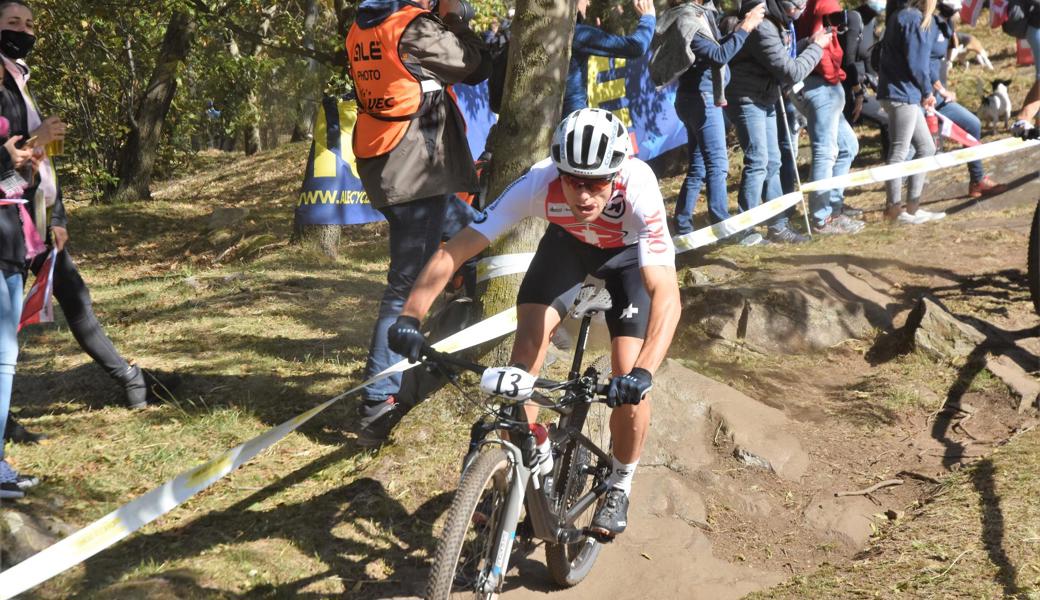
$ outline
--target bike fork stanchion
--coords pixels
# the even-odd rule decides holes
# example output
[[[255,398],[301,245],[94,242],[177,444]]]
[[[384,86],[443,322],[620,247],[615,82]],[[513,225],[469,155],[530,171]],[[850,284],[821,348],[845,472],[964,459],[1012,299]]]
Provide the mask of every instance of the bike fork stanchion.
[[[508,562],[516,535],[516,529],[519,523],[525,492],[532,472],[514,461],[521,460],[520,451],[510,451],[513,462],[512,468],[514,480],[508,491],[508,496],[505,503],[493,552],[493,560],[488,577],[484,584],[485,589],[479,590],[484,593],[497,593],[505,577],[508,566]]]
[[[782,93],[780,94],[780,103],[785,132],[785,136],[788,140],[788,146],[796,178],[796,184],[799,191],[801,191],[802,184],[800,180],[800,175],[798,169],[797,158],[798,154],[796,145],[797,140],[792,137],[786,107],[786,102]],[[801,199],[807,234],[811,239],[813,236],[809,218],[809,206],[803,192]]]

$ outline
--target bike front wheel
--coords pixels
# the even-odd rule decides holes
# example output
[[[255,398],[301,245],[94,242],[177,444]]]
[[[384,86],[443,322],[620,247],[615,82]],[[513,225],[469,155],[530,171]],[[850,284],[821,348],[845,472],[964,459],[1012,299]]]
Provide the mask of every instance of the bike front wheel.
[[[491,599],[497,597],[499,589],[488,591],[482,589],[493,567],[495,542],[502,527],[502,518],[509,490],[515,480],[507,453],[502,448],[492,448],[481,453],[466,469],[447,515],[446,523],[436,550],[425,596],[427,600],[439,600],[468,598]]]
[[[1040,315],[1040,202],[1038,202],[1036,210],[1033,217],[1028,245],[1027,272],[1029,287],[1035,311]]]

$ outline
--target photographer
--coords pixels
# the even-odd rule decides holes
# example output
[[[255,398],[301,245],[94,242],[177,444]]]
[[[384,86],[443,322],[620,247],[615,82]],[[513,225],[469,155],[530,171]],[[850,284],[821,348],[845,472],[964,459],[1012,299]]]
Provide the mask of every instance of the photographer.
[[[844,51],[836,40],[824,49],[823,57],[813,72],[804,80],[804,88],[795,95],[796,104],[807,120],[812,154],[811,180],[815,181],[846,174],[859,151],[858,141],[850,125],[843,117],[845,93],[841,83],[847,78],[842,66]],[[810,193],[810,207],[814,231],[825,234],[857,233],[865,226],[863,222],[844,215],[844,189],[837,188]],[[804,13],[795,22],[798,37],[805,40],[820,31],[828,31],[837,36],[845,32],[848,24],[847,16],[837,0],[808,0]]]
[[[479,187],[465,131],[465,120],[447,87],[456,83],[476,84],[488,78],[492,59],[484,42],[467,25],[474,12],[468,3],[456,0],[365,0],[358,6],[357,19],[345,37],[350,70],[358,100],[358,116],[353,132],[353,146],[358,173],[372,206],[388,219],[390,263],[364,375],[368,379],[401,359],[387,347],[387,328],[396,320],[421,268],[439,246],[443,235],[451,236],[471,222],[472,210],[455,197],[455,192],[476,192]],[[409,407],[397,404],[402,379],[399,374],[364,388],[360,412],[358,445],[379,446]]]

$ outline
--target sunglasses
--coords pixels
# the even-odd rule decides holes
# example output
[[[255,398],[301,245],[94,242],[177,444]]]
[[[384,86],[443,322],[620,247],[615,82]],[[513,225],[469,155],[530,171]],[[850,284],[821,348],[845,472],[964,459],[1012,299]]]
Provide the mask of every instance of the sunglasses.
[[[602,191],[612,184],[615,177],[590,179],[591,178],[583,178],[561,173],[560,176],[562,181],[571,187],[577,189],[586,189],[593,193]]]

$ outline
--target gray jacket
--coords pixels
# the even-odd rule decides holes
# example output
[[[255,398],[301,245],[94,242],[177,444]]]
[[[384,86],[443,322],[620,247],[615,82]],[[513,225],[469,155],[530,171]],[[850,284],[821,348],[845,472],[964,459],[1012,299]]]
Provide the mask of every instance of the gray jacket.
[[[472,156],[467,141],[464,117],[444,91],[440,91],[432,106],[423,114],[411,121],[401,142],[389,154],[367,159],[357,158],[358,173],[372,206],[376,208],[431,197],[479,190]],[[438,19],[421,17],[414,20],[404,31],[399,47],[400,54],[418,62],[425,76],[436,79],[446,86],[460,82],[476,83],[486,78],[490,68],[490,55],[484,42],[464,25],[447,26]]]
[[[822,57],[823,49],[815,43],[808,43],[795,59],[789,56],[789,42],[785,45],[784,41],[787,36],[772,19],[767,18],[751,33],[743,47],[729,64],[731,71],[731,80],[725,91],[731,102],[747,99],[762,105],[775,104],[779,98],[781,87],[789,87],[803,80],[815,67]]]
[[[714,20],[715,5],[709,0],[703,6],[691,3],[681,4],[668,9],[658,17],[651,45],[650,75],[655,85],[664,86],[674,81],[697,61],[691,46],[691,42],[696,35],[701,35],[718,43],[710,28],[706,27],[702,21],[701,15],[707,12],[707,18]],[[721,83],[723,79],[721,66],[713,65],[712,70],[715,105],[723,106],[727,103]]]

